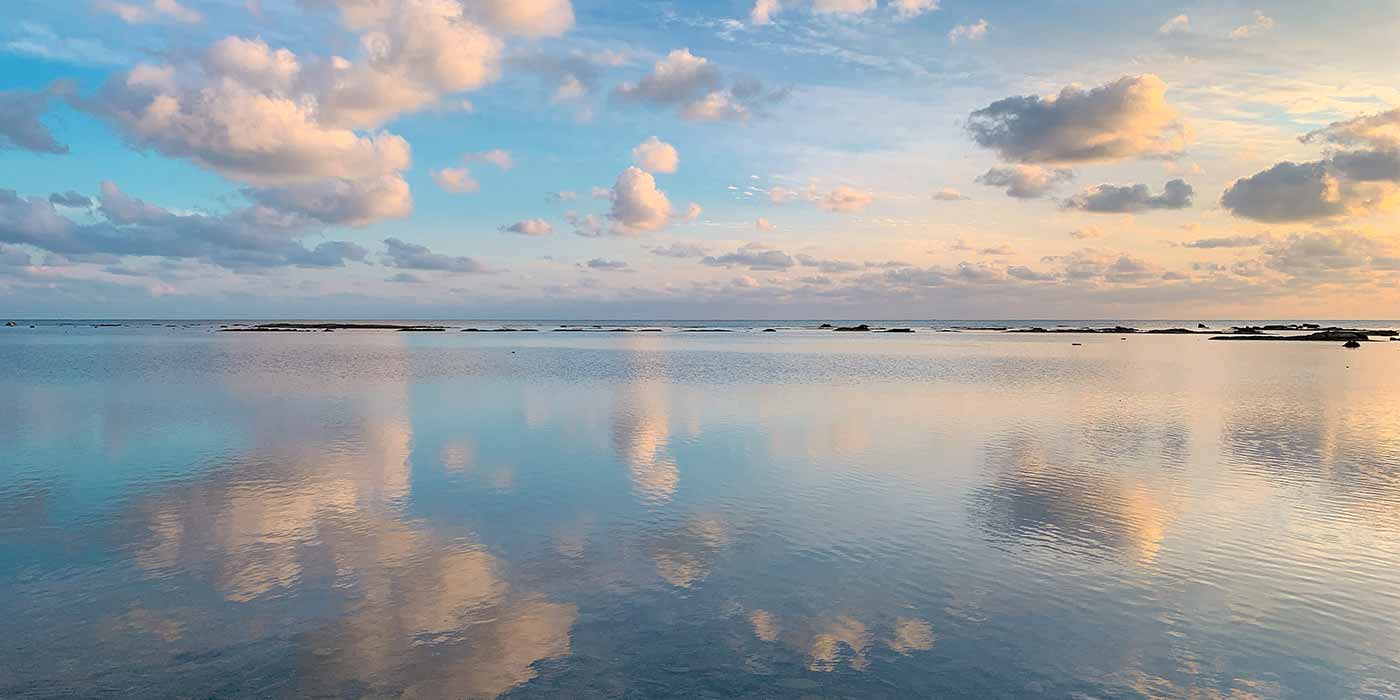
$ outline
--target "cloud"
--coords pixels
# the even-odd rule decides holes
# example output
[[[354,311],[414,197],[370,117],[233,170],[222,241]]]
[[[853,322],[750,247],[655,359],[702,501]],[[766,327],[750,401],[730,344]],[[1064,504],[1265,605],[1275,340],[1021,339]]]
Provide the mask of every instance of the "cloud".
[[[851,262],[818,258],[810,255],[800,254],[795,257],[797,261],[801,266],[816,268],[819,272],[827,274],[836,274],[854,272],[865,269],[866,265]]]
[[[1275,26],[1275,21],[1257,9],[1253,14],[1253,21],[1249,24],[1237,27],[1231,31],[1229,35],[1231,39],[1245,39],[1270,30]]]
[[[1053,281],[1059,278],[1053,273],[1038,272],[1026,266],[1011,266],[1006,269],[1007,275],[1020,280],[1032,282],[1042,282]]]
[[[777,227],[765,218],[759,217],[755,222],[755,227],[757,230],[765,232],[775,230]]]
[[[1400,109],[1333,123],[1304,135],[1300,140],[1307,144],[1317,141],[1332,145],[1363,147],[1355,150],[1333,150],[1320,160],[1304,162],[1285,161],[1232,183],[1222,195],[1221,204],[1237,216],[1271,222],[1334,218],[1384,209],[1394,203],[1400,190]]]
[[[787,97],[788,91],[783,89],[769,89],[762,82],[751,79],[737,79],[726,89],[721,71],[703,57],[695,56],[687,48],[675,49],[653,65],[652,72],[636,82],[623,83],[615,89],[614,95],[624,101],[663,107],[676,107],[683,119],[694,121],[743,121]]]
[[[652,254],[665,257],[680,258],[696,258],[704,256],[707,251],[704,247],[692,244],[685,244],[676,242],[662,247],[656,247],[649,250]]]
[[[1237,216],[1268,222],[1294,221],[1341,216],[1350,209],[1343,196],[1341,183],[1328,169],[1325,162],[1296,163],[1284,161],[1251,176],[1237,180],[1224,191],[1221,200],[1222,206]]]
[[[47,26],[34,22],[20,21],[15,25],[17,29],[13,37],[0,44],[0,51],[82,66],[103,66],[124,64],[125,59],[99,41],[69,36],[60,36]]]
[[[489,271],[485,265],[472,258],[463,256],[452,256],[436,253],[424,246],[405,242],[397,238],[391,237],[382,241],[386,247],[384,264],[389,267],[409,270],[438,271],[457,273],[481,273]]]
[[[54,193],[49,196],[49,201],[55,205],[72,208],[79,208],[86,209],[92,207],[93,203],[91,198],[74,191],[70,190],[63,193]]]
[[[1383,150],[1400,148],[1400,108],[1370,115],[1363,115],[1349,120],[1334,122],[1323,128],[1308,133],[1299,139],[1305,143],[1316,141],[1348,146],[1364,145],[1374,149]]]
[[[69,152],[68,146],[57,141],[53,134],[40,120],[55,94],[62,87],[56,86],[40,91],[0,91],[0,150],[15,149],[48,154],[65,154]]]
[[[479,182],[472,177],[468,169],[464,168],[446,168],[430,172],[435,184],[445,191],[458,194],[475,192],[479,191]]]
[[[416,284],[422,284],[426,281],[419,276],[406,272],[399,272],[385,279],[387,281],[395,283]]]
[[[1237,248],[1259,246],[1271,240],[1266,236],[1231,236],[1225,237],[1203,238],[1181,244],[1184,247],[1202,249]]]
[[[632,155],[635,165],[646,171],[654,173],[675,173],[679,163],[679,156],[677,150],[670,144],[660,140],[656,136],[652,136],[632,149]]]
[[[693,221],[699,218],[702,212],[702,208],[698,203],[690,202],[682,218],[686,221]]]
[[[150,0],[146,3],[126,2],[119,2],[115,0],[98,0],[94,6],[99,12],[115,15],[127,24],[141,24],[166,20],[184,23],[198,23],[203,21],[202,14],[181,4],[178,0]]]
[[[474,18],[491,28],[504,33],[530,37],[561,36],[573,26],[575,18],[570,0],[479,0],[469,4]]]
[[[1098,238],[1104,235],[1102,230],[1094,226],[1087,226],[1082,228],[1070,231],[1069,236],[1074,239],[1081,240]]]
[[[1004,160],[1022,163],[1069,163],[1109,161],[1132,157],[1167,157],[1180,153],[1186,145],[1188,133],[1185,125],[1165,99],[1166,83],[1152,73],[1128,77],[1088,90],[1071,86],[1050,97],[1018,96],[1004,98],[971,113],[967,125],[968,132],[978,145],[996,151]]]
[[[836,188],[817,200],[817,205],[824,210],[832,212],[855,212],[862,211],[875,200],[871,192],[843,185]]]
[[[1313,278],[1324,277],[1341,272],[1348,272],[1374,265],[1380,269],[1387,269],[1388,258],[1379,242],[1359,234],[1350,232],[1324,233],[1294,233],[1264,249],[1263,263],[1269,268],[1292,276]]]
[[[701,259],[702,263],[709,266],[726,267],[738,266],[747,268],[751,270],[785,270],[793,267],[795,263],[793,258],[782,251],[770,249],[758,243],[751,243],[733,252],[719,256],[707,256]]]
[[[219,215],[196,213],[176,213],[127,195],[113,183],[103,181],[94,223],[79,223],[59,213],[52,200],[77,201],[72,192],[49,198],[23,197],[11,190],[0,190],[0,242],[27,245],[76,260],[93,260],[118,256],[145,256],[197,260],[233,269],[266,268],[284,266],[333,267],[364,258],[365,252],[356,244],[340,241],[326,241],[309,250],[297,240],[316,232],[306,217],[294,216],[260,207],[250,207]]]
[[[971,198],[952,188],[944,188],[932,194],[931,198],[938,201],[961,201],[968,200]]]
[[[1163,35],[1186,33],[1190,31],[1190,20],[1188,16],[1184,14],[1179,14],[1161,25],[1158,30],[1158,34]]]
[[[543,219],[536,218],[532,218],[517,222],[508,226],[503,226],[501,230],[506,232],[529,236],[545,236],[553,233],[553,228],[551,224]]]
[[[407,217],[412,212],[413,202],[409,186],[398,174],[389,174],[374,178],[354,179],[330,178],[278,187],[249,189],[251,196],[261,204],[287,212],[297,213],[328,224],[362,226],[382,220]]]
[[[1110,253],[1092,249],[1081,249],[1064,256],[1046,256],[1043,261],[1058,263],[1061,269],[1059,276],[1069,281],[1084,282],[1102,282],[1118,284],[1142,283],[1147,281],[1160,279],[1162,271],[1156,266],[1142,259],[1126,253]]]
[[[547,202],[556,203],[572,202],[577,200],[578,196],[577,192],[565,190],[565,191],[552,192],[546,193],[545,197]]]
[[[1154,196],[1146,185],[1119,186],[1103,184],[1075,195],[1064,203],[1064,208],[1099,213],[1133,213],[1157,209],[1178,210],[1192,206],[1193,188],[1182,179],[1174,179],[1166,183],[1163,192]]]
[[[1062,168],[1051,169],[1038,166],[1021,164],[1017,165],[993,167],[975,180],[979,184],[1005,188],[1006,195],[1017,198],[1036,198],[1045,196],[1058,185],[1074,179],[1074,171]]]
[[[985,38],[991,25],[984,19],[979,19],[976,23],[969,25],[956,25],[949,31],[947,35],[949,42],[955,44],[963,41],[970,42],[975,42]]]
[[[1008,244],[1003,243],[995,246],[981,248],[977,251],[979,255],[1000,256],[1008,256],[1015,255],[1015,250]]]
[[[909,19],[921,15],[925,13],[940,10],[940,5],[939,0],[891,0],[889,4],[894,8],[897,16],[901,19]]]
[[[494,149],[486,151],[465,154],[462,158],[463,162],[484,162],[493,165],[502,170],[511,170],[514,166],[514,159],[510,152],[502,149]]]
[[[752,25],[759,26],[769,24],[774,16],[776,16],[781,10],[781,5],[780,0],[756,0],[749,14],[749,20]]]
[[[627,262],[600,258],[593,258],[586,263],[587,267],[591,269],[603,271],[631,271]]]
[[[632,165],[618,176],[612,190],[612,206],[609,216],[614,225],[614,231],[621,235],[634,235],[641,232],[659,230],[668,224],[671,213],[671,204],[665,193],[658,189],[652,175]]]

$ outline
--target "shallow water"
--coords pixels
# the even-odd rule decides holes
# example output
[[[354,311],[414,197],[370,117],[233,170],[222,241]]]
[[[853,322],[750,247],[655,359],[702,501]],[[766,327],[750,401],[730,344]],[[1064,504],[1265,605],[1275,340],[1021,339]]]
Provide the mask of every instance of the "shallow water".
[[[236,334],[193,328],[45,326],[0,334],[0,696],[703,697],[1396,697],[1400,685],[1400,343],[1377,342],[1351,352],[1330,343],[1213,343],[1200,336],[1058,336],[923,332],[895,336],[786,331],[763,335],[760,322],[727,334],[416,334],[361,330],[324,334]]]

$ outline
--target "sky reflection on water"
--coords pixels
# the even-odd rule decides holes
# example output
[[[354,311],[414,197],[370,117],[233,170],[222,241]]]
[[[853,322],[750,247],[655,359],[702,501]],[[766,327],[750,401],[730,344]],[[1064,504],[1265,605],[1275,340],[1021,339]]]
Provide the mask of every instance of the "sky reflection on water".
[[[1065,338],[922,333],[898,338],[771,334],[494,337],[341,332],[331,336],[156,333],[9,336],[0,341],[0,433],[8,464],[0,476],[0,695],[521,696],[905,696],[1388,697],[1400,692],[1400,422],[1391,402],[1400,388],[1400,348],[1380,343],[1352,353],[1312,345],[1212,343],[1193,337]]]

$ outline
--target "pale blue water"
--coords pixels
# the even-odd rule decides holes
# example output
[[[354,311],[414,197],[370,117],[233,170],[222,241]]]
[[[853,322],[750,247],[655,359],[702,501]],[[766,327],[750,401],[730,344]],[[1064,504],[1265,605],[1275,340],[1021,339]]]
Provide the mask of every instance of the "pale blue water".
[[[1196,336],[1067,336],[932,332],[970,322],[886,322],[921,330],[910,335],[834,334],[801,322],[635,323],[663,333],[557,333],[540,321],[541,333],[227,333],[179,320],[105,328],[49,322],[0,331],[0,697],[1002,697],[1381,698],[1400,694],[1400,341],[1348,351],[1332,343],[1223,343]],[[1192,322],[1073,322],[1065,325],[1195,326]],[[686,333],[680,328],[722,325],[736,333]],[[1395,322],[1326,322],[1387,328]],[[453,322],[495,328],[510,321]]]

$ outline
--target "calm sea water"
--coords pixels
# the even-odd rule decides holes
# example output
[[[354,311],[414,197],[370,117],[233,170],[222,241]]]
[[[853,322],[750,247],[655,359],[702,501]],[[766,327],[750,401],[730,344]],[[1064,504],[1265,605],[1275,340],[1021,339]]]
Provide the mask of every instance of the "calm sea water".
[[[797,329],[760,333],[777,322],[733,324],[738,333],[417,334],[374,331],[298,334],[228,334],[184,322],[101,327],[24,323],[0,336],[0,697],[999,697],[1382,698],[1400,694],[1400,342],[1377,342],[1351,352],[1331,343],[1216,343],[1199,336],[1057,336],[930,332],[896,335],[837,334]]]

